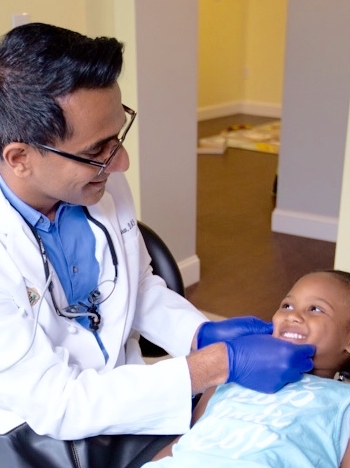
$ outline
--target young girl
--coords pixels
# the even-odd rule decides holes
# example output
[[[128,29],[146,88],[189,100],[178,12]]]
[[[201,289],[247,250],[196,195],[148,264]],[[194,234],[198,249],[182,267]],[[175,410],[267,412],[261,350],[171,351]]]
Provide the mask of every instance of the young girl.
[[[283,300],[273,317],[273,337],[295,343],[315,345],[314,368],[310,374],[305,374],[300,382],[287,385],[277,393],[270,395],[259,393],[234,384],[222,385],[205,393],[195,409],[192,429],[187,433],[168,452],[162,451],[155,460],[144,467],[177,467],[181,468],[208,467],[253,468],[257,467],[290,468],[301,467],[350,468],[350,448],[348,443],[350,434],[350,386],[333,378],[337,372],[350,367],[350,273],[333,270],[311,273],[298,280]]]

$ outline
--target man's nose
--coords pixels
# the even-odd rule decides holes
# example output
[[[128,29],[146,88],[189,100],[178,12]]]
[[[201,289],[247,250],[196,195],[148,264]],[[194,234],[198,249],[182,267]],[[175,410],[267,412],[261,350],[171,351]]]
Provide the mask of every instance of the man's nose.
[[[105,170],[106,173],[119,172],[125,172],[129,167],[129,156],[127,152],[123,146],[121,146]]]

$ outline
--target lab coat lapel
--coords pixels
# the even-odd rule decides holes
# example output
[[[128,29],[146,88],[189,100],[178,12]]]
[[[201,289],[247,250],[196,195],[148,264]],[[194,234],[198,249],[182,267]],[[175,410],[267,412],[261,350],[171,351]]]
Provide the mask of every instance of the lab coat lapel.
[[[45,275],[39,247],[33,235],[23,219],[11,206],[5,198],[1,195],[0,200],[0,212],[2,213],[3,221],[0,228],[4,243],[9,256],[12,258],[24,278],[29,282],[37,285],[41,288],[46,284]]]
[[[115,231],[115,227],[119,228],[119,223],[113,211],[109,211],[106,205],[99,204],[88,208],[91,216],[101,222],[106,228],[111,236],[118,259],[118,277],[115,289],[109,299],[100,306],[101,318],[101,322],[100,337],[109,355],[109,359],[106,365],[106,370],[114,367],[117,361],[120,362],[120,353],[124,354],[124,346],[128,337],[130,327],[127,326],[127,322],[132,321],[132,317],[128,317],[129,310],[128,297],[128,290],[129,292],[127,269],[124,258],[123,244],[120,232]],[[96,238],[96,257],[100,265],[104,265],[100,273],[100,282],[113,279],[115,272],[106,238],[102,230],[92,223],[90,223]],[[114,218],[114,225],[109,221]],[[121,343],[121,347],[115,345]]]
[[[29,227],[20,215],[1,194],[0,197],[0,211],[3,216],[3,222],[0,228],[0,233],[4,243],[7,253],[17,267],[20,273],[19,290],[23,292],[23,281],[27,287],[32,287],[41,291],[44,289],[46,280],[42,257],[39,246]],[[57,297],[58,303],[65,303],[65,296],[62,288],[55,274],[52,279]],[[12,282],[17,275],[11,275]]]

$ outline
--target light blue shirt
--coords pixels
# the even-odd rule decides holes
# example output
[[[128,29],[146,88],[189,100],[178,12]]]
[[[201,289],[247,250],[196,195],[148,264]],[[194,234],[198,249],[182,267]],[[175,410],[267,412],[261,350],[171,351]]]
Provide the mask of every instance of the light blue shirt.
[[[180,440],[173,448],[173,457],[167,457],[156,462],[147,463],[143,468],[183,468],[204,467],[237,468],[338,468],[343,457],[349,440],[350,393],[348,384],[331,379],[305,374],[301,381],[287,385],[274,394],[265,394],[246,389],[236,384],[220,385],[210,400],[204,414],[194,426]]]
[[[80,302],[89,304],[87,299],[90,292],[98,286],[99,266],[95,256],[95,238],[81,206],[61,202],[56,212],[54,221],[50,221],[50,219],[24,202],[13,193],[1,176],[0,179],[0,187],[4,195],[14,208],[38,231],[43,243],[48,257],[63,287],[69,306]],[[88,329],[90,322],[87,316],[75,319]],[[106,353],[97,333],[95,333],[96,338],[107,359]],[[88,251],[92,255],[86,255]]]

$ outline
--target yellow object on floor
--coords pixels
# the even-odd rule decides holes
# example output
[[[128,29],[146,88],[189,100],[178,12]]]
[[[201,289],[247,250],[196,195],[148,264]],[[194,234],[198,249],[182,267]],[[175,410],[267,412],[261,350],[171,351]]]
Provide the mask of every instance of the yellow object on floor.
[[[212,153],[223,154],[227,147],[251,150],[266,153],[278,154],[280,146],[280,128],[281,122],[278,120],[249,128],[240,128],[240,126],[231,127],[223,131],[219,135],[215,135],[211,137],[203,138],[199,140],[198,154],[205,153]]]

